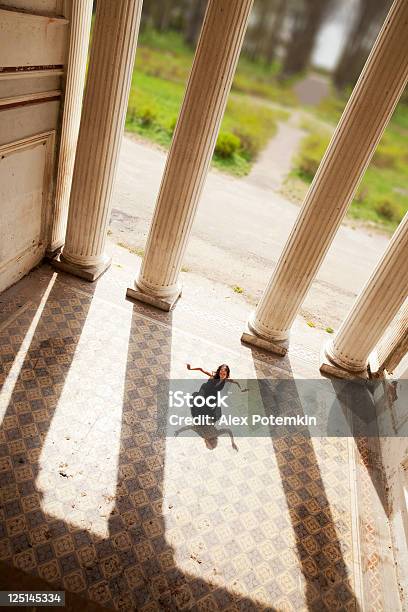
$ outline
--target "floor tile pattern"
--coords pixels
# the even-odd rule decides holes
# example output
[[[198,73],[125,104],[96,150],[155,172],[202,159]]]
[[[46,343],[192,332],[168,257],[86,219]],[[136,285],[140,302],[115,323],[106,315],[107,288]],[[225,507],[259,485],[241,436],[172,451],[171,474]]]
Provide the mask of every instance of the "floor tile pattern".
[[[354,565],[349,443],[348,439],[310,439],[306,431],[282,437],[235,440],[235,449],[229,436],[220,435],[210,448],[202,437],[164,439],[156,431],[156,380],[186,376],[185,362],[199,350],[202,365],[234,360],[234,352],[203,339],[202,345],[194,334],[171,326],[171,316],[152,318],[150,309],[126,303],[125,307],[93,295],[88,286],[63,275],[48,279],[47,298],[41,302],[46,284],[31,282],[31,302],[18,314],[0,327],[0,380],[2,384],[0,446],[0,560],[102,605],[120,610],[332,610],[358,610],[353,573]],[[234,376],[291,376],[274,364],[235,356]]]

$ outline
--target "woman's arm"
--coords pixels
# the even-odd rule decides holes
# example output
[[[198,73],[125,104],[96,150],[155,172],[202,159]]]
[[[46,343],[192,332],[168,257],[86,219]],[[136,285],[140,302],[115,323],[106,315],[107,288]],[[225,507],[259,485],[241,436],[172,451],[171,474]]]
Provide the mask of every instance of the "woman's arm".
[[[200,371],[207,376],[212,377],[213,375],[213,374],[207,371],[200,367],[192,368],[190,364],[186,364],[188,370],[193,370]]]

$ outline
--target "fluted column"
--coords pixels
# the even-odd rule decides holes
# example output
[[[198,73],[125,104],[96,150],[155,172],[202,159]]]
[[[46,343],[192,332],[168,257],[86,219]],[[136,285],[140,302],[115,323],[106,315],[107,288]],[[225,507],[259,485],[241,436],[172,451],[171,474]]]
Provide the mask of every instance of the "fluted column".
[[[243,40],[248,18],[253,0],[209,0],[206,13],[184,99],[168,157],[148,238],[140,273],[133,289],[128,290],[129,296],[151,303],[165,310],[170,310],[181,291],[179,274],[197,207],[212,156]]]
[[[93,281],[108,267],[110,260],[104,251],[111,206],[111,196],[123,132],[136,48],[142,0],[98,0],[84,100],[79,133],[70,201],[65,245],[58,265],[67,271]]]
[[[377,347],[377,362],[374,373],[380,375],[384,370],[390,373],[394,371],[408,351],[408,299],[407,299],[395,318],[384,336],[380,341]]]
[[[326,355],[333,364],[348,372],[362,372],[367,370],[368,358],[377,345],[404,302],[408,295],[408,212],[394,234],[383,256],[363,289],[336,335],[326,348]]]
[[[284,354],[287,347],[278,343],[287,340],[291,326],[347,211],[350,202],[407,82],[408,74],[408,2],[404,0],[395,0],[337,127],[306,197],[304,203],[263,296],[248,323],[249,329],[241,339],[255,345],[261,338],[265,343],[264,348]]]
[[[50,240],[48,251],[52,254],[64,244],[69,202],[76,147],[80,122],[83,93],[85,81],[88,48],[92,14],[93,0],[75,0],[70,7],[70,38],[65,87],[62,125],[54,206]]]

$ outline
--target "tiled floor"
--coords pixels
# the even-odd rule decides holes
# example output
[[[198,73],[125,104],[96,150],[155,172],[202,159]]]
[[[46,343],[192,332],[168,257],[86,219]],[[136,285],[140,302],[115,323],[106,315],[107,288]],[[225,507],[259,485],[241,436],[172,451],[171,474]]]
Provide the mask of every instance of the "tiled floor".
[[[317,376],[317,354],[302,345],[292,350],[290,358],[281,360],[239,345],[239,333],[214,311],[203,317],[202,297],[196,296],[174,313],[167,314],[125,300],[125,272],[113,266],[96,286],[42,267],[1,296],[0,336],[1,424],[0,437],[0,559],[7,568],[12,566],[104,606],[124,610],[359,610],[387,610],[383,570],[386,541],[377,535],[384,511],[373,473],[378,467],[364,439],[358,443],[346,438],[311,439],[305,429],[288,438],[240,438],[234,451],[228,438],[219,437],[217,446],[210,450],[201,438],[162,438],[156,432],[156,379],[186,376],[185,362],[212,368],[226,360],[232,367],[234,377],[266,377]]]

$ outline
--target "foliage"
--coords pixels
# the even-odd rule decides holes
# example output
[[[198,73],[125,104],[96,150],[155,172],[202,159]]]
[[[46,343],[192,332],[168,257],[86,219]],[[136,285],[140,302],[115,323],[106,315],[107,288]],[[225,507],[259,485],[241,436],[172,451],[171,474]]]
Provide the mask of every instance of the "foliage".
[[[141,34],[136,59],[136,68],[142,71],[146,74],[184,84],[188,77],[193,60],[193,50],[185,44],[180,34],[174,31],[158,32],[148,27]],[[279,64],[275,63],[269,64],[259,61],[253,61],[242,55],[239,61],[232,87],[232,91],[255,95],[283,104],[292,106],[296,106],[296,97],[292,91],[291,84],[284,84],[277,80],[277,74],[279,70]]]
[[[252,99],[244,96],[236,96],[229,99],[222,125],[222,129],[228,130],[235,134],[240,139],[243,153],[247,160],[252,161],[264,147],[276,131],[276,121],[288,118],[288,113],[268,107],[264,105],[255,103]]]
[[[408,122],[408,107],[401,103],[386,131],[360,184],[349,210],[349,217],[366,220],[380,225],[392,231],[401,220],[408,209],[408,154],[405,143],[408,132],[406,126]],[[308,184],[312,181],[329,142],[330,132],[316,131],[306,136],[301,145],[299,155],[295,158],[294,173]]]
[[[242,56],[239,62],[214,154],[213,164],[220,169],[240,176],[249,173],[251,164],[275,132],[277,121],[288,118],[288,113],[268,105],[268,100],[287,106],[295,106],[296,102],[292,88],[293,82],[283,83],[276,79],[281,67],[278,62],[268,63]],[[138,133],[166,147],[170,145],[190,69],[193,61],[193,50],[185,44],[181,35],[174,31],[159,32],[145,27],[141,35],[133,78],[126,124],[127,129]],[[408,131],[408,104],[400,103],[349,208],[349,216],[378,223],[388,229],[394,229],[407,209],[408,155],[405,142]],[[299,152],[294,161],[293,173],[307,185],[312,181],[329,142],[332,130],[339,120],[352,89],[347,90],[340,96],[332,89],[330,95],[313,111],[317,120],[306,122],[301,126],[309,132],[302,143]],[[322,122],[327,122],[328,129],[322,129]]]
[[[220,132],[218,136],[215,148],[215,154],[222,158],[231,158],[241,147],[241,142],[239,138],[234,134],[230,132]]]
[[[141,109],[136,112],[136,114],[142,126],[149,126],[153,124],[156,119],[157,115],[156,111],[149,106],[147,106],[140,108]]]
[[[399,169],[403,172],[408,163],[408,150],[406,144],[406,136],[399,134],[399,130],[392,129],[392,126],[384,135],[373,157],[373,163],[376,167],[381,168]]]
[[[315,114],[318,118],[336,125],[339,121],[351,92],[350,88],[341,95],[335,92],[333,86],[331,89],[330,95],[323,99],[318,106],[314,109]]]
[[[324,154],[330,139],[330,135],[325,132],[318,132],[312,133],[305,137],[301,145],[300,150],[295,162],[295,168],[298,175],[306,181],[311,182],[318,169],[321,160]]]
[[[241,176],[249,172],[251,162],[276,131],[276,121],[287,117],[287,114],[253,102],[250,98],[236,94],[228,103],[219,134],[228,134],[228,144],[221,135],[221,150],[218,145],[212,163],[221,170]],[[141,70],[136,69],[133,75],[126,122],[126,129],[131,132],[135,132],[167,148],[170,144],[184,93],[184,84],[146,74]]]
[[[408,132],[408,89],[407,87],[404,94],[402,100],[395,110],[392,120],[392,124],[399,133],[403,135],[407,136]]]
[[[375,209],[378,214],[385,219],[389,221],[397,223],[401,221],[401,207],[394,201],[385,199],[375,203]]]
[[[242,294],[244,291],[244,289],[238,285],[233,286],[232,288],[235,293]]]

